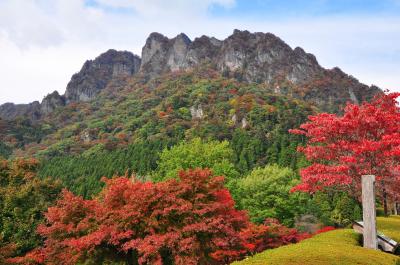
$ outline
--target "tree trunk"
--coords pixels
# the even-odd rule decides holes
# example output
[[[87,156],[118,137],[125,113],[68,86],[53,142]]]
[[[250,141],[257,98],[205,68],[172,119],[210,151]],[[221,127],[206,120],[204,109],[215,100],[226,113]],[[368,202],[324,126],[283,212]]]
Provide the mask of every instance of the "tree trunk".
[[[383,195],[384,197],[383,196],[384,215],[387,216],[389,215],[388,210],[387,194],[385,191]]]
[[[138,254],[136,250],[130,250],[127,252],[126,259],[126,264],[129,265],[139,265],[138,258]]]
[[[388,205],[387,194],[385,186],[385,183],[382,179],[382,189],[383,203],[384,211],[384,215],[387,216],[389,215],[388,210]]]

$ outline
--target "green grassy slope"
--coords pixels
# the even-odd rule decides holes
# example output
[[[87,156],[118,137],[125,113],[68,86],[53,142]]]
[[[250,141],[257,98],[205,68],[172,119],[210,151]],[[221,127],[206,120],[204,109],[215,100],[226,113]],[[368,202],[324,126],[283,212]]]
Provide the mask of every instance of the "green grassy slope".
[[[379,231],[390,237],[394,240],[398,242],[400,242],[400,216],[390,216],[389,218],[381,217],[377,217],[378,227]]]
[[[236,265],[283,265],[287,264],[294,265],[304,265],[308,264],[317,265],[378,265],[387,265],[391,264],[396,265],[400,264],[400,258],[396,256],[378,251],[365,249],[359,246],[359,240],[360,236],[356,234],[350,229],[341,229],[321,234],[309,239],[305,240],[300,243],[286,246],[275,249],[269,250],[242,261],[233,263]],[[397,240],[400,232],[400,217],[394,217],[386,218],[378,217],[378,226],[380,231]]]

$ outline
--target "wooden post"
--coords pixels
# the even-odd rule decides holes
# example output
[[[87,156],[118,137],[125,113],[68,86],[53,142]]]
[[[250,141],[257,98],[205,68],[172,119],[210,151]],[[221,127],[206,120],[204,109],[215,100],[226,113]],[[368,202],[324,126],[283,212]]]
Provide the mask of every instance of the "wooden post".
[[[362,175],[362,194],[363,216],[363,220],[364,228],[363,236],[364,248],[377,249],[377,241],[376,218],[375,195],[375,175]]]

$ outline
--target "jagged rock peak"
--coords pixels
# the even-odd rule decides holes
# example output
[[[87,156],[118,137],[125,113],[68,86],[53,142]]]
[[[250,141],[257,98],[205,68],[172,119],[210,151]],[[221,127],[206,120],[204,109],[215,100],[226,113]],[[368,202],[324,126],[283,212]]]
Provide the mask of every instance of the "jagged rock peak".
[[[185,34],[183,33],[181,33],[174,38],[175,43],[177,41],[181,41],[185,43],[187,45],[188,45],[192,42],[189,37]]]
[[[234,30],[233,34],[223,41],[217,64],[220,70],[224,72],[229,72],[245,81],[252,82],[260,82],[273,83],[279,78],[283,78],[295,84],[298,84],[309,80],[319,74],[323,70],[312,55],[305,53],[302,49],[292,50],[290,46],[272,33],[260,33],[262,32],[251,33],[247,31]]]
[[[24,117],[29,119],[33,121],[39,120],[41,116],[40,109],[40,104],[37,100],[33,102],[28,104],[21,104],[7,103],[0,105],[0,118],[6,120],[13,120],[17,118],[18,117]]]
[[[42,114],[46,115],[52,112],[57,108],[65,105],[65,97],[60,95],[57,90],[53,92],[44,97],[40,105],[40,109],[41,113]]]
[[[131,76],[139,71],[141,60],[138,56],[126,51],[118,51],[111,49],[92,60],[86,61],[81,70],[72,76],[71,81],[68,83],[65,94],[66,103],[78,101],[87,101],[93,99],[101,90],[105,88],[111,79],[115,77],[122,77]]]
[[[205,62],[209,62],[222,72],[230,74],[244,81],[253,82],[272,82],[283,75],[285,79],[296,84],[304,82],[321,73],[323,69],[319,65],[315,57],[305,52],[300,48],[293,49],[279,38],[271,33],[262,33],[260,32],[252,33],[246,30],[243,31],[235,29],[232,35],[221,41],[213,37],[202,36],[196,39],[192,42],[186,35],[182,33],[171,39],[159,33],[151,33],[147,39],[145,45],[142,50],[142,59],[141,72],[146,76],[151,78],[170,71],[187,70]]]
[[[156,32],[152,32],[149,36],[146,41],[146,45],[148,41],[149,42],[153,40],[158,41],[169,41],[169,38],[160,33]]]
[[[151,33],[147,39],[142,51],[142,59],[141,72],[146,76],[150,78],[154,77],[165,72],[181,70],[188,68],[189,64],[188,65],[187,55],[191,41],[189,37],[183,33],[182,33],[171,39],[159,33]]]
[[[42,102],[35,101],[31,103],[25,104],[21,104],[7,103],[0,105],[0,118],[6,120],[12,120],[18,117],[24,117],[29,119],[32,121],[36,121],[55,110],[57,108],[65,105],[65,100],[64,96],[59,95],[58,91],[54,91],[43,98]]]
[[[223,42],[213,37],[203,36],[197,38],[193,41],[186,35],[182,33],[171,39],[159,33],[151,33],[149,37],[147,38],[146,43],[142,50],[142,58],[141,73],[142,73],[149,78],[155,77],[163,73],[172,71],[187,70],[196,66],[204,62],[215,61],[222,43]]]

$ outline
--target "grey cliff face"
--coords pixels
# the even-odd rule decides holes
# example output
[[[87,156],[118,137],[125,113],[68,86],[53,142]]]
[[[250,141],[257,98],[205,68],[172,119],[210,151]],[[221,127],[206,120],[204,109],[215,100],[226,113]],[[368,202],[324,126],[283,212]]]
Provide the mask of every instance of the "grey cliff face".
[[[213,62],[214,58],[216,58],[223,42],[213,37],[208,37],[203,35],[199,38],[197,38],[190,44],[188,54],[187,52],[186,58],[187,62],[186,63],[187,67],[194,67],[202,63]]]
[[[143,73],[147,73],[150,77],[154,77],[160,74],[165,71],[166,71],[166,67],[167,55],[169,51],[169,47],[171,46],[171,41],[166,37],[158,33],[152,33],[146,41],[145,45],[142,50],[142,61],[140,71]]]
[[[40,105],[40,111],[42,115],[46,115],[52,112],[57,108],[65,105],[65,97],[60,95],[59,94],[56,90],[52,93],[47,95],[42,101]]]
[[[187,62],[186,57],[191,41],[185,34],[181,33],[181,34],[171,40],[172,44],[167,58],[167,66],[170,70],[171,71],[175,71],[182,70],[186,68],[187,68]]]
[[[52,112],[59,107],[65,106],[65,98],[59,95],[57,91],[52,92],[54,93],[49,94],[43,99],[41,103],[37,101],[27,104],[20,104],[6,103],[0,106],[0,118],[6,120],[11,120],[15,119],[19,117],[26,117],[32,121],[36,121],[40,119],[44,116]]]
[[[7,103],[0,105],[0,118],[6,120],[12,120],[17,118],[18,117],[25,117],[33,121],[40,119],[41,115],[40,108],[40,104],[37,100],[33,102],[28,104],[21,104]]]
[[[182,33],[172,39],[170,39],[158,33],[152,33],[147,40],[145,45],[142,50],[142,63],[140,72],[146,76],[152,78],[164,73],[185,70],[195,67],[205,62],[211,62],[215,59],[222,44],[222,42],[214,38],[211,38],[204,36],[197,38],[192,42],[186,35]]]
[[[148,38],[145,45],[142,50],[142,59],[141,72],[150,77],[154,77],[163,73],[170,71],[184,70],[188,66],[186,56],[188,52],[191,41],[186,35],[182,33],[174,38],[170,39],[158,33],[152,33]]]
[[[233,34],[223,41],[217,62],[218,68],[222,71],[232,73],[244,81],[262,83],[260,82],[273,83],[277,80],[282,79],[288,80],[294,84],[298,84],[306,81],[321,73],[322,69],[312,55],[305,53],[300,47],[293,50],[283,41],[271,33],[251,33],[247,31],[243,31],[235,30]]]
[[[68,84],[65,94],[66,103],[81,101],[88,101],[92,99],[103,89],[104,89],[112,78],[131,76],[139,71],[141,61],[139,57],[127,51],[121,51],[110,50],[100,55],[94,60],[86,61],[81,70],[72,76],[71,80]]]

